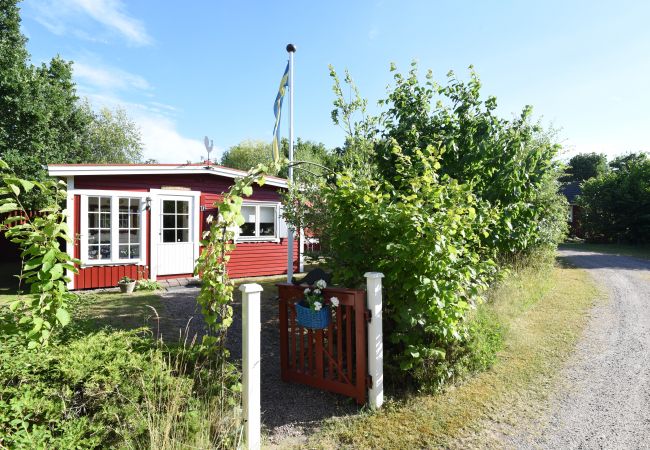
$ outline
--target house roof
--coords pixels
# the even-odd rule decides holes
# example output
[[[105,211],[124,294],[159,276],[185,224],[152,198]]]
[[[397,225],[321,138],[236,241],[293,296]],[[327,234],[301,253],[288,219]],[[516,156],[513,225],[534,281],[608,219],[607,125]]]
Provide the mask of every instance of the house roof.
[[[564,184],[560,189],[560,192],[566,197],[569,204],[574,204],[576,197],[581,194],[580,182],[576,181]]]
[[[187,174],[207,174],[235,179],[243,176],[247,173],[241,170],[229,168],[223,166],[201,163],[203,164],[49,164],[47,168],[50,176],[61,177],[99,175],[164,175]],[[273,186],[288,188],[287,180],[282,178],[270,176],[266,176],[266,184]]]

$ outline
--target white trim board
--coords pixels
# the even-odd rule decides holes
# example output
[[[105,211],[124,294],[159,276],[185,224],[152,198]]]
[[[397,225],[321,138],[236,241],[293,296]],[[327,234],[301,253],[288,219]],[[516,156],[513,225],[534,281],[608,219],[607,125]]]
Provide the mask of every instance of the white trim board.
[[[99,175],[168,175],[191,174],[207,174],[235,179],[243,177],[246,172],[219,166],[207,166],[171,165],[166,166],[160,165],[58,165],[54,164],[47,166],[49,175],[55,177],[61,177]],[[277,187],[288,188],[288,181],[285,179],[268,176],[265,178],[266,184]]]

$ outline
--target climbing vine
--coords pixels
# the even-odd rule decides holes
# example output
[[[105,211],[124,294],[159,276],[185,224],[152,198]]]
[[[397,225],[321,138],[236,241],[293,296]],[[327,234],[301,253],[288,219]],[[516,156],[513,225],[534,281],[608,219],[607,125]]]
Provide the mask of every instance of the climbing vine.
[[[201,245],[203,249],[195,267],[195,274],[201,276],[202,281],[201,290],[197,298],[199,304],[209,332],[204,337],[202,343],[206,350],[219,354],[222,362],[228,355],[226,345],[227,331],[233,321],[233,311],[232,306],[234,286],[227,273],[227,264],[230,258],[230,254],[235,248],[235,231],[245,222],[241,210],[244,197],[252,195],[253,184],[264,185],[266,173],[275,173],[283,162],[278,162],[269,166],[262,164],[248,171],[246,175],[237,179],[228,192],[223,195],[222,199],[214,204],[218,211],[218,217],[208,216],[207,221],[211,226],[202,236]]]
[[[25,284],[27,295],[22,295],[10,305],[10,309],[14,314],[18,323],[18,330],[28,338],[28,348],[34,348],[47,345],[50,337],[56,330],[65,326],[70,322],[69,306],[77,297],[68,291],[67,284],[70,280],[65,272],[77,273],[75,265],[78,261],[70,257],[67,252],[61,249],[61,241],[71,242],[66,222],[66,211],[60,206],[66,199],[65,183],[61,181],[49,181],[41,182],[25,180],[15,176],[6,162],[0,159],[0,214],[9,215],[1,222],[0,229],[10,241],[19,246],[23,263],[19,279],[22,287]],[[50,204],[39,211],[42,215],[30,218],[21,201],[21,196],[37,190],[45,198],[50,198]]]

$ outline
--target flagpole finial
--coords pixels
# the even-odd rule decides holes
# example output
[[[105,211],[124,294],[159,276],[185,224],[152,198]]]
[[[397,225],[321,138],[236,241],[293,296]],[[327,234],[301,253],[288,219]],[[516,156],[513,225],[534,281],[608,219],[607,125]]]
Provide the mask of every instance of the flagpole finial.
[[[291,53],[295,53],[296,52],[296,48],[293,44],[289,43],[286,47],[287,52]]]

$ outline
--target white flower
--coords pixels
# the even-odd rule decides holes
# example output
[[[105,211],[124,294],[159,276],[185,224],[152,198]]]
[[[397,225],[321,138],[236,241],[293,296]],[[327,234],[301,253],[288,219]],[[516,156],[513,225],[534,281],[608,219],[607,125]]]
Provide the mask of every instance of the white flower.
[[[319,295],[321,294],[321,290],[319,289],[314,289],[314,294]]]
[[[336,297],[331,297],[330,300],[331,304],[335,307],[338,307],[339,305],[339,299]]]
[[[322,308],[322,304],[320,302],[316,301],[314,304],[314,310],[316,311],[320,311]]]
[[[304,294],[308,294],[312,291],[308,288],[307,288],[304,290]]]
[[[323,289],[327,287],[327,284],[325,280],[321,279],[322,280],[317,281],[316,285],[319,289]]]

